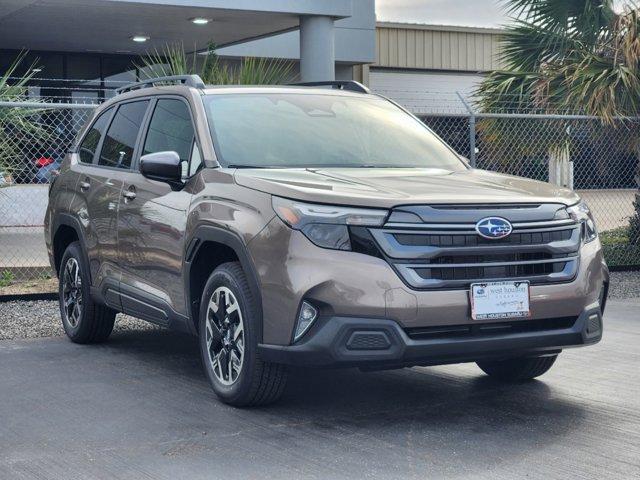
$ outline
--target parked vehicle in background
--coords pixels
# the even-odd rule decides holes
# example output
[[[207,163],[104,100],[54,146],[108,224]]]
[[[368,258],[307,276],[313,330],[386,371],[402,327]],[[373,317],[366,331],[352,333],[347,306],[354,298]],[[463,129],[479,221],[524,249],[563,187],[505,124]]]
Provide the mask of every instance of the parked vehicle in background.
[[[54,175],[59,169],[64,158],[63,152],[55,149],[48,149],[43,155],[36,159],[35,164],[37,170],[33,178],[33,183],[50,183]]]
[[[274,402],[283,391],[287,364],[377,369],[476,361],[484,372],[503,381],[523,381],[547,372],[563,348],[594,344],[600,340],[609,277],[595,225],[588,208],[574,192],[545,183],[473,169],[408,111],[353,82],[336,82],[284,87],[205,87],[197,76],[155,79],[132,85],[98,108],[52,184],[44,231],[51,262],[59,277],[61,318],[67,335],[77,343],[101,342],[109,337],[117,311],[198,335],[205,372],[216,394],[227,403],[242,406]]]
[[[50,148],[39,154],[34,152],[33,157],[27,158],[22,164],[16,165],[11,168],[11,178],[13,183],[20,184],[30,184],[34,183],[41,184],[50,182],[52,177],[53,173],[59,169],[65,154],[61,151],[53,148]]]

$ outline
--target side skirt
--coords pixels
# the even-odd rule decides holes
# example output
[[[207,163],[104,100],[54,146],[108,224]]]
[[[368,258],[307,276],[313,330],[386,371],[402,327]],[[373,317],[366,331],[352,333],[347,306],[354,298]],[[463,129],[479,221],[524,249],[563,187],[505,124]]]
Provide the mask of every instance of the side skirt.
[[[91,288],[91,294],[94,300],[115,310],[149,322],[159,326],[186,333],[195,334],[187,317],[173,310],[167,302],[147,292],[113,280],[105,280],[100,286]]]

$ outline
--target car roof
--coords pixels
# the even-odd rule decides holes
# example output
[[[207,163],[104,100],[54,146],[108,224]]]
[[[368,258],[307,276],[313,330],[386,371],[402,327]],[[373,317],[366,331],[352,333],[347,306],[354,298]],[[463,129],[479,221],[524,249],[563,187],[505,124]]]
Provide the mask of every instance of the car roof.
[[[315,87],[273,85],[275,86],[246,86],[242,85],[236,86],[221,85],[219,86],[206,86],[201,92],[205,95],[234,94],[270,94],[277,93],[290,94],[321,95],[350,96],[371,96],[370,94],[338,89]]]
[[[204,89],[185,85],[164,85],[162,86],[151,86],[132,90],[121,93],[102,103],[96,110],[97,114],[120,102],[162,95],[169,95],[190,96],[184,94],[189,93],[202,96],[211,95],[250,94],[271,94],[275,93],[309,95],[325,95],[363,98],[378,97],[378,95],[348,90],[322,87],[287,85],[260,86],[240,85],[206,85]]]

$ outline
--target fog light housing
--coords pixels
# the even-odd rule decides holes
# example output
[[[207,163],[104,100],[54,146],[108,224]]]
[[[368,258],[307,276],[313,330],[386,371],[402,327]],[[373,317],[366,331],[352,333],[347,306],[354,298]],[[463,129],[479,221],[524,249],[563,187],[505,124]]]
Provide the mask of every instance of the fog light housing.
[[[309,329],[318,316],[318,309],[306,301],[303,301],[301,305],[300,310],[298,316],[297,323],[294,336],[294,342],[300,339]]]
[[[599,302],[601,313],[602,314],[604,314],[604,312],[607,300],[608,288],[608,283],[604,282],[602,286],[599,295]]]

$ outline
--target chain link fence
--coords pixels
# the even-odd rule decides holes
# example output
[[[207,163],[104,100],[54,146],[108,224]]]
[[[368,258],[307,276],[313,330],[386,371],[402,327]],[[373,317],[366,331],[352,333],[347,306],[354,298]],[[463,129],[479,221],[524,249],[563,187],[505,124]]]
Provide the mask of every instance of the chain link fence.
[[[540,180],[575,189],[591,208],[597,223],[608,263],[613,267],[640,267],[640,234],[637,221],[640,213],[638,144],[640,137],[640,120],[620,119],[606,126],[597,118],[575,115],[481,114],[470,113],[454,115],[420,115],[421,119],[460,154],[468,158],[474,167]]]
[[[43,222],[48,199],[48,185],[78,133],[91,114],[96,105],[19,102],[0,102],[0,287],[11,283],[42,279],[51,275],[43,234]]]
[[[550,182],[576,189],[592,208],[599,227],[609,265],[616,267],[640,267],[640,243],[629,223],[635,215],[634,202],[637,190],[639,121],[619,120],[609,127],[592,117],[569,115],[549,115],[461,113],[459,107],[453,114],[417,112],[424,122],[476,167]],[[51,275],[43,237],[43,222],[48,196],[48,184],[78,132],[91,114],[96,105],[12,102],[0,102],[0,285],[43,278]]]

